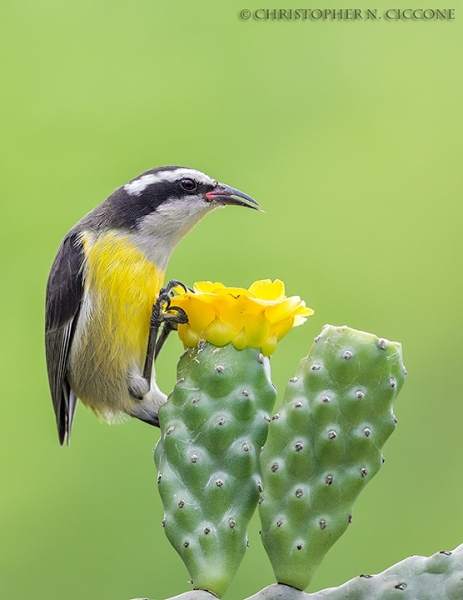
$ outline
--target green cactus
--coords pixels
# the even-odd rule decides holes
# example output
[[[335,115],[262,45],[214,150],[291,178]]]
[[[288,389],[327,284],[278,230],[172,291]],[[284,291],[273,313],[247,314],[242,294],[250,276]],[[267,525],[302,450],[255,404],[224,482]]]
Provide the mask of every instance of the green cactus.
[[[461,600],[463,596],[463,543],[453,551],[441,551],[429,557],[417,556],[412,556],[394,565],[380,574],[374,575],[361,575],[336,588],[330,588],[311,594],[304,593],[280,584],[270,585],[247,600],[407,600]]]
[[[343,327],[326,326],[306,358],[301,361],[297,374],[288,384],[283,402],[271,423],[267,442],[261,456],[263,494],[258,502],[262,525],[262,540],[273,567],[277,581],[301,590],[305,588],[328,550],[347,528],[352,519],[352,506],[363,487],[378,471],[383,460],[380,450],[397,424],[391,407],[404,381],[405,371],[402,361],[400,344],[380,339],[373,335]]]
[[[179,361],[177,383],[167,402],[159,411],[161,436],[155,452],[159,489],[165,512],[164,525],[166,535],[187,566],[195,588],[207,590],[221,597],[233,578],[246,550],[248,524],[257,504],[260,478],[258,454],[267,437],[268,427],[276,393],[270,379],[269,361],[257,350],[249,347],[239,351],[231,345],[218,348],[206,342],[185,352]]]
[[[310,594],[282,584],[272,584],[246,600],[434,600],[461,600],[463,596],[463,543],[453,551],[441,551],[430,557],[412,556],[396,564],[379,574],[373,575],[361,575],[336,588],[329,588]],[[199,592],[186,592],[169,600],[212,600],[213,596]]]
[[[463,543],[452,552],[446,551],[439,552],[429,557],[417,556],[412,556],[396,564],[382,573],[371,576],[362,575],[336,588],[330,588],[309,596],[307,600],[342,600],[348,598],[352,600],[411,600],[461,600],[463,596]]]

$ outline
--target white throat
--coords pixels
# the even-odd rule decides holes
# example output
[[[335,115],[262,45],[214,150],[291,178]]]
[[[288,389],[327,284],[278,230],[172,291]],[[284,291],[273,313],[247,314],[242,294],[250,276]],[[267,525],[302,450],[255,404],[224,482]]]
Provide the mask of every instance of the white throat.
[[[170,256],[178,242],[207,214],[219,206],[215,204],[205,202],[201,196],[189,196],[182,200],[178,199],[167,200],[152,213],[143,218],[139,223],[135,232],[131,234],[132,241],[147,255],[149,260],[156,264],[161,269],[165,270]]]

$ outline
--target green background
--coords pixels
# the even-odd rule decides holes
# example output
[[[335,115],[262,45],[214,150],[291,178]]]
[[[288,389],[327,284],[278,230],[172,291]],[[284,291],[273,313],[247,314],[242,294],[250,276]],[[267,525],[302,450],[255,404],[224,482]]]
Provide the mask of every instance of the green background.
[[[139,596],[161,599],[188,589],[188,574],[163,535],[152,453],[159,432],[137,421],[109,427],[79,406],[70,448],[59,448],[46,377],[43,347],[43,306],[46,277],[61,237],[77,220],[119,186],[146,169],[167,163],[193,166],[257,198],[266,214],[232,208],[212,214],[182,241],[172,258],[167,275],[191,283],[204,278],[242,286],[261,278],[282,278],[290,295],[299,294],[316,312],[307,323],[287,336],[272,359],[274,378],[280,392],[324,323],[345,324],[402,342],[409,376],[396,408],[400,427],[385,447],[386,465],[355,504],[354,523],[327,556],[310,589],[336,585],[362,572],[376,572],[409,555],[451,549],[463,541],[462,500],[463,494],[462,275],[463,5],[458,0],[454,22],[240,21],[242,8],[291,7],[291,2],[158,0],[64,1],[3,0],[0,10],[1,86],[1,268],[0,598],[127,600]],[[259,522],[254,518],[250,533],[251,546],[226,598],[241,599],[274,580],[258,536]],[[171,389],[181,342],[172,338],[157,367],[162,389]],[[335,2],[328,6],[391,9],[399,3]],[[400,1],[403,8],[424,4]]]

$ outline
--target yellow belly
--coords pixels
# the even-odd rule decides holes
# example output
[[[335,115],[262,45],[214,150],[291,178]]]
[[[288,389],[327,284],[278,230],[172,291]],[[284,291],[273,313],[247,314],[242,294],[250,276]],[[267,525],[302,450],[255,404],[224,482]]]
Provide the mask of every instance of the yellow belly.
[[[110,232],[97,237],[90,232],[85,232],[82,237],[85,259],[84,264],[85,296],[88,300],[82,307],[79,319],[81,326],[77,343],[73,348],[69,375],[71,384],[77,396],[86,404],[100,414],[129,409],[132,401],[127,389],[127,372],[129,367],[137,366],[141,371],[145,360],[152,309],[164,281],[164,272],[146,258],[145,254],[132,243],[129,237]]]
[[[92,244],[90,236],[84,236],[82,239],[87,260],[86,287],[100,305],[99,319],[105,321],[103,329],[109,334],[114,344],[123,345],[128,351],[145,353],[152,309],[163,283],[165,273],[157,268],[128,238],[111,232],[99,237]]]

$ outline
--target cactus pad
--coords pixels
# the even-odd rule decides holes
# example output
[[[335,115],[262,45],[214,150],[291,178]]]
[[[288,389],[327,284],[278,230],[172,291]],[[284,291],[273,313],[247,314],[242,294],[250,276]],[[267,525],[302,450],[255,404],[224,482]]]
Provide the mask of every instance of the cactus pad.
[[[461,600],[463,596],[463,543],[453,551],[441,551],[429,557],[417,556],[411,556],[377,575],[361,575],[336,588],[330,588],[317,593],[308,595],[307,600],[368,600],[372,599],[383,600]]]
[[[378,471],[383,460],[381,449],[397,423],[391,407],[403,383],[406,372],[403,365],[400,345],[347,327],[326,326],[306,358],[301,361],[297,374],[288,384],[283,402],[271,423],[267,442],[261,456],[262,483],[263,491],[259,501],[259,510],[262,523],[262,540],[270,559],[278,582],[303,590],[308,584],[327,551],[343,533],[352,519],[352,505],[363,487]]]
[[[159,410],[161,436],[155,451],[155,460],[158,470],[158,485],[165,512],[163,523],[167,537],[187,566],[196,589],[207,590],[221,597],[233,578],[246,550],[248,524],[257,504],[260,480],[258,455],[267,437],[268,427],[276,395],[275,389],[270,380],[269,359],[253,348],[238,350],[231,345],[218,348],[206,342],[186,351],[179,361],[178,380],[167,402]]]
[[[272,584],[246,600],[433,600],[461,600],[463,596],[463,543],[453,551],[441,551],[430,557],[412,556],[394,565],[380,574],[374,575],[361,575],[338,587],[329,588],[310,594],[303,592],[282,584]],[[195,596],[196,592],[190,592],[168,600],[207,600],[207,596]]]

